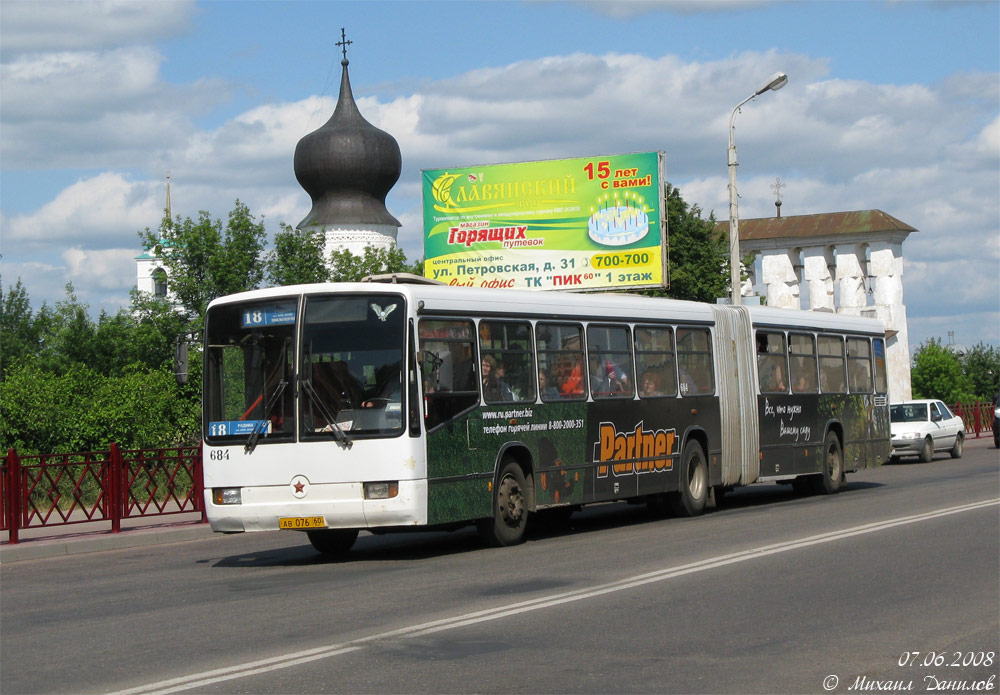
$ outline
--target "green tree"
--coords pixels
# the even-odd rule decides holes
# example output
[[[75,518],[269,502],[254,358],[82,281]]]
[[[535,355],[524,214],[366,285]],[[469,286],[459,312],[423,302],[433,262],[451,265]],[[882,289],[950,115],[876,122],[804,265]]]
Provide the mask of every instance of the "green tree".
[[[37,353],[39,345],[38,326],[31,308],[29,298],[20,278],[5,294],[0,283],[0,359],[0,381],[16,365],[28,360]]]
[[[157,233],[147,228],[139,233],[144,247],[160,256],[169,272],[169,287],[183,307],[193,319],[200,320],[208,303],[216,297],[259,287],[264,277],[264,249],[266,238],[263,222],[256,219],[244,204],[237,199],[224,227],[220,219],[212,220],[208,212],[201,210],[197,221],[178,217],[173,223],[165,217]]]
[[[705,219],[699,206],[686,204],[678,189],[667,183],[664,190],[667,214],[669,250],[669,290],[651,290],[646,294],[714,303],[717,298],[727,296],[729,272],[728,243],[725,235],[720,235],[716,228],[714,214]]]
[[[89,316],[88,306],[78,301],[72,283],[65,285],[65,298],[57,303],[53,309],[44,303],[35,315],[32,331],[37,337],[37,349],[30,362],[47,371],[59,374],[67,371],[74,365],[88,363],[91,358],[95,337],[94,325]]]
[[[911,373],[911,385],[914,398],[929,398],[940,399],[949,404],[972,401],[972,385],[963,372],[959,358],[936,338],[930,338],[915,351]]]
[[[199,415],[198,399],[191,389],[179,387],[168,369],[146,370],[136,365],[113,377],[107,377],[81,364],[73,364],[61,374],[45,370],[36,365],[28,365],[14,370],[0,386],[0,446],[5,451],[11,447],[24,454],[88,451],[106,449],[112,440],[127,448],[162,447],[193,443],[197,438]]]
[[[118,376],[134,365],[153,370],[166,366],[171,367],[175,340],[178,335],[188,332],[189,324],[186,318],[164,298],[133,290],[131,306],[112,315],[102,312],[95,328],[95,337],[89,365],[103,375]]]
[[[281,222],[280,229],[274,236],[274,248],[267,253],[265,265],[268,285],[281,286],[328,281],[329,271],[325,264],[323,255],[324,245],[324,235],[320,232],[300,230]]]
[[[962,370],[971,385],[971,393],[978,399],[992,402],[995,397],[1000,393],[1000,351],[995,347],[980,342],[967,351],[961,359]]]
[[[338,282],[353,282],[360,281],[364,276],[389,273],[415,272],[418,266],[422,274],[422,260],[412,265],[408,265],[405,254],[400,248],[378,249],[372,246],[367,246],[361,256],[357,256],[345,249],[334,251],[331,255],[331,281]]]

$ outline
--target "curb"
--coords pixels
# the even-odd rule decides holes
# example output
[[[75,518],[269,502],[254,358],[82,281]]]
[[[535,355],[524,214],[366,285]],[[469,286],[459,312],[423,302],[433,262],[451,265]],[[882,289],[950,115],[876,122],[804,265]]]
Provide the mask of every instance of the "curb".
[[[101,533],[78,535],[72,537],[25,540],[16,544],[3,543],[0,547],[0,564],[113,550],[132,548],[210,538],[215,534],[207,523],[188,523],[171,526],[134,529],[115,534]]]

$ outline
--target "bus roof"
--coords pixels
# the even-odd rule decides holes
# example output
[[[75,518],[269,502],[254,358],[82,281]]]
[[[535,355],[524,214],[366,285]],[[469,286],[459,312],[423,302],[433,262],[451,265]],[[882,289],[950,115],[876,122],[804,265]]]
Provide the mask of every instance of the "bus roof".
[[[591,319],[602,320],[668,321],[686,323],[714,323],[715,310],[736,311],[733,307],[683,300],[617,293],[581,293],[459,287],[435,284],[360,282],[356,283],[323,283],[286,286],[249,291],[218,298],[212,301],[209,307],[236,302],[273,299],[303,295],[318,295],[335,293],[402,294],[422,313],[435,314],[513,315],[552,320],[574,320]],[[884,334],[884,326],[876,319],[819,311],[807,311],[757,306],[747,306],[752,322],[756,326],[795,327],[816,330],[831,330],[869,334]]]

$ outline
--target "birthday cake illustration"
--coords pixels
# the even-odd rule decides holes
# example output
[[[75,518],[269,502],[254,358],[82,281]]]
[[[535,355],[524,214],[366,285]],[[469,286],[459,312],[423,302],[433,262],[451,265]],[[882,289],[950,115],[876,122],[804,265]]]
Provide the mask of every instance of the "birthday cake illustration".
[[[624,206],[619,206],[601,208],[591,215],[588,222],[588,230],[590,238],[599,244],[609,246],[621,246],[631,244],[645,237],[649,230],[649,219],[647,213],[638,207]]]

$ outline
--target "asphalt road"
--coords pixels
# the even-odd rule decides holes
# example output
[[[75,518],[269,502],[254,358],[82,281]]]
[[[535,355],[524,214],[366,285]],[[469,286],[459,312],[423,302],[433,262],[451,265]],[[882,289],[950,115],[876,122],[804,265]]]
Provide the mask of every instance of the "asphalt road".
[[[902,463],[849,476],[846,489],[832,497],[798,497],[786,486],[756,486],[737,491],[700,519],[651,520],[641,506],[605,505],[576,514],[569,528],[535,528],[527,544],[507,549],[483,549],[473,531],[361,537],[347,562],[327,562],[294,532],[215,537],[173,544],[12,563],[0,567],[0,692],[11,693],[74,693],[563,692],[806,693],[972,691],[997,693],[1000,650],[1000,460],[996,448],[971,441],[961,461],[940,453],[930,464]]]

